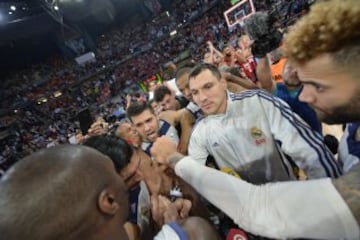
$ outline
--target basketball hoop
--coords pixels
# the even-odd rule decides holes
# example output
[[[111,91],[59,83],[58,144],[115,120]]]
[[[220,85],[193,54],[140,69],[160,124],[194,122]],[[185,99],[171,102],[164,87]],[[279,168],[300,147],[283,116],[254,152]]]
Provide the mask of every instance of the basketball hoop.
[[[242,0],[242,1],[238,3],[224,12],[224,16],[227,23],[229,29],[233,28],[238,24],[243,27],[244,25],[244,19],[248,18],[250,16],[255,13],[255,8],[252,0]]]

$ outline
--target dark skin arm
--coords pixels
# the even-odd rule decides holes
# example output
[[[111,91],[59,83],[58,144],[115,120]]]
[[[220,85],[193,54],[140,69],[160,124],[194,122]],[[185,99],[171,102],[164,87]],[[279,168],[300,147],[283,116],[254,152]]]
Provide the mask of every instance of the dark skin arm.
[[[224,79],[229,83],[237,84],[243,88],[248,89],[256,89],[259,87],[255,84],[250,80],[249,79],[236,76],[230,73],[224,72],[221,73],[221,74]]]
[[[180,141],[178,147],[179,152],[186,155],[191,134],[191,131],[193,126],[195,122],[195,120],[194,116],[187,110],[185,108],[180,117],[181,132]]]
[[[181,128],[181,133],[180,140],[178,146],[178,151],[186,155],[189,142],[192,127],[195,122],[195,118],[193,116],[189,111],[184,108],[176,111],[165,111],[160,113],[159,118],[166,121],[172,125],[173,126],[177,126],[175,125],[180,124]]]

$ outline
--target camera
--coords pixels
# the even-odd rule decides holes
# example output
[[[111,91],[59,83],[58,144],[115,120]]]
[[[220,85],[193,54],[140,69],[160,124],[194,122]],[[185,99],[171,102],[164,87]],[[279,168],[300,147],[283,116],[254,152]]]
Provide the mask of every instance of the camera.
[[[282,40],[282,33],[275,27],[275,23],[277,19],[275,12],[267,13],[261,12],[257,12],[248,18],[244,20],[244,25],[246,33],[248,34],[253,43],[251,47],[253,56],[258,57],[264,57],[268,53],[278,48]]]

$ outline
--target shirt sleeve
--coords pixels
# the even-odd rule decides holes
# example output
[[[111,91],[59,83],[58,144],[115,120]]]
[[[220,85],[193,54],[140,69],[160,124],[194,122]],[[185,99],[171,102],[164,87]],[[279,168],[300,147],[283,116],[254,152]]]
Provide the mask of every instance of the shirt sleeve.
[[[202,136],[201,127],[201,122],[195,126],[195,127],[191,135],[188,149],[188,153],[194,160],[203,165],[207,164],[206,163],[207,158],[209,154],[207,150],[206,143],[206,139]]]
[[[163,226],[159,233],[155,236],[154,240],[189,240],[186,233],[184,231],[177,223],[173,222]]]
[[[185,180],[197,190],[200,194],[230,217],[242,228],[252,233],[263,236],[277,239],[292,238],[341,239],[339,238],[354,239],[360,239],[360,234],[359,227],[349,208],[334,187],[328,178],[324,179],[304,181],[271,183],[260,186],[256,186],[234,177],[221,172],[201,165],[197,163],[190,157],[186,157],[174,166],[176,174]]]
[[[323,138],[319,133],[315,131],[303,120],[295,113],[290,108],[285,102],[262,91],[258,91],[258,97],[263,107],[264,112],[269,123],[269,127],[274,137],[280,144],[281,150],[287,155],[305,172],[309,179],[327,177],[339,177],[342,173],[341,168],[330,151],[326,146]]]
[[[187,110],[193,115],[196,120],[200,114],[201,110],[195,103],[191,102],[189,102],[189,103],[186,107]]]

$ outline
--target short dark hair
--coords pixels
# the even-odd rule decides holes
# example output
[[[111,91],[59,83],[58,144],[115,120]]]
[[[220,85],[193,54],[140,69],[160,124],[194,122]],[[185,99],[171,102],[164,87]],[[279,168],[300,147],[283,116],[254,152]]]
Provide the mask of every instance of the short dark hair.
[[[176,81],[185,74],[189,74],[191,71],[195,66],[195,64],[191,62],[188,63],[178,69],[175,74]]]
[[[98,136],[94,136],[86,140],[83,145],[91,147],[108,156],[112,161],[115,167],[116,172],[120,173],[120,171],[128,165],[133,154],[133,148],[127,142],[122,139],[118,137],[105,135]]]
[[[153,109],[150,104],[148,104],[145,102],[133,102],[135,103],[131,103],[127,110],[127,115],[128,119],[132,122],[132,117],[140,115],[140,114],[146,110],[148,110],[153,114],[155,114]]]
[[[159,102],[163,100],[166,95],[172,95],[172,93],[170,89],[166,86],[164,85],[160,85],[162,86],[158,86],[154,91],[154,100],[157,102]]]
[[[189,80],[197,76],[202,72],[206,70],[209,70],[216,78],[220,80],[221,78],[221,74],[217,67],[211,64],[203,63],[195,66],[191,71],[189,75]]]

